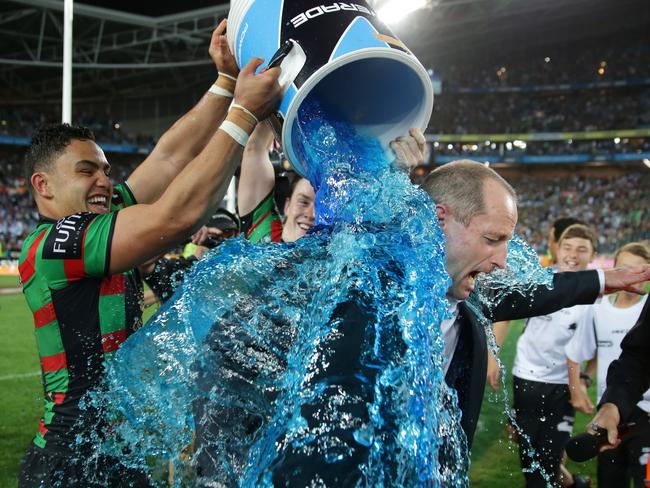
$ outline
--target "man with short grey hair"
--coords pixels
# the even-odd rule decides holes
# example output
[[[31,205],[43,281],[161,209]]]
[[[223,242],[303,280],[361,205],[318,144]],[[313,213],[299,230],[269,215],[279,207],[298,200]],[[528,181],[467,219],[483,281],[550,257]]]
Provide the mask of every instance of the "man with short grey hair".
[[[427,177],[422,186],[435,203],[438,220],[446,240],[446,268],[452,282],[447,294],[451,307],[451,318],[444,321],[441,325],[445,341],[444,353],[447,359],[445,370],[447,384],[457,390],[459,406],[463,413],[461,424],[471,445],[480,411],[486,379],[487,363],[487,349],[485,331],[476,312],[464,303],[474,289],[474,283],[477,276],[506,266],[507,243],[512,238],[517,220],[517,198],[514,189],[492,169],[478,162],[463,160],[449,163],[434,170]],[[512,294],[491,309],[482,311],[489,321],[510,320],[548,314],[573,305],[593,303],[601,294],[621,290],[638,292],[642,289],[637,284],[650,279],[650,265],[638,269],[592,270],[567,273],[556,273],[553,278],[554,286],[552,291],[540,286],[525,297]]]

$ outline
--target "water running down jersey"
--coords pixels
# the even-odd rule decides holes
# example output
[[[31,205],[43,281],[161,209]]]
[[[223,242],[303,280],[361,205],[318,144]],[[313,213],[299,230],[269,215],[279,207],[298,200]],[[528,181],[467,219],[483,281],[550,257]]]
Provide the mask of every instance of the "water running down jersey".
[[[98,214],[86,212],[70,215],[56,222],[42,217],[37,227],[25,240],[19,263],[19,271],[25,297],[34,319],[36,341],[41,365],[45,412],[40,421],[34,444],[51,452],[67,451],[79,432],[78,422],[83,414],[79,406],[80,399],[88,390],[98,385],[104,370],[104,361],[112,357],[117,349],[141,323],[141,302],[142,287],[137,270],[109,276],[111,245],[117,210],[136,203],[127,185],[115,186],[110,213]]]

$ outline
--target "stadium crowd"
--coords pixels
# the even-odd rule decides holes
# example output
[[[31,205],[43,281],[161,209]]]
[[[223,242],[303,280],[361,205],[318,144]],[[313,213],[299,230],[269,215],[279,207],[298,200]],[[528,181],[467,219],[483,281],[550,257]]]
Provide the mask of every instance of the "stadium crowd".
[[[30,137],[39,126],[60,121],[60,113],[53,109],[48,110],[41,107],[35,108],[24,107],[16,108],[6,108],[0,108],[0,135],[19,137]],[[80,124],[91,129],[98,141],[117,144],[127,144],[146,147],[153,147],[154,139],[150,136],[138,134],[123,130],[118,121],[113,120],[110,116],[96,114],[83,111],[73,114],[73,119]]]
[[[607,154],[634,154],[650,152],[650,138],[638,138],[632,139],[624,138],[611,139],[577,140],[570,139],[558,141],[522,141],[518,142],[512,141],[498,143],[490,141],[464,142],[433,142],[433,151],[434,155],[448,155],[469,157],[480,160],[482,156],[499,156],[504,158],[525,155],[537,156],[586,154],[592,156]]]
[[[499,63],[494,63],[493,59],[482,65],[478,62],[454,64],[440,69],[439,75],[443,81],[443,90],[453,91],[461,87],[476,88],[552,85],[572,83],[588,83],[609,81],[636,80],[650,77],[650,50],[647,46],[630,48],[610,47],[605,48],[592,46],[581,49],[562,50],[553,50],[533,56],[526,50],[524,58],[504,59]]]
[[[509,179],[520,195],[519,207],[519,219],[517,232],[540,253],[546,249],[546,236],[552,222],[559,215],[571,216],[589,223],[596,232],[598,241],[598,252],[609,254],[626,242],[650,239],[650,174],[644,173],[631,173],[613,178],[557,177],[546,180],[541,184],[539,179],[521,177]]]
[[[519,195],[519,220],[517,231],[539,254],[546,250],[545,236],[554,218],[558,215],[574,216],[590,222],[598,233],[599,252],[610,253],[623,243],[635,240],[650,239],[650,196],[647,191],[650,186],[650,175],[645,172],[633,172],[622,176],[607,178],[576,176],[568,178],[548,178],[541,185],[539,180],[525,177],[509,178]],[[0,173],[0,241],[5,257],[17,256],[25,236],[34,226],[38,217],[24,179],[20,174],[20,156],[5,156]],[[113,181],[122,181],[133,170],[134,165],[114,165],[112,171]]]
[[[625,89],[591,90],[543,93],[506,93],[472,94],[444,93],[437,97],[429,127],[429,131],[436,133],[467,134],[478,133],[513,133],[591,131],[646,128],[650,126],[650,88]]]

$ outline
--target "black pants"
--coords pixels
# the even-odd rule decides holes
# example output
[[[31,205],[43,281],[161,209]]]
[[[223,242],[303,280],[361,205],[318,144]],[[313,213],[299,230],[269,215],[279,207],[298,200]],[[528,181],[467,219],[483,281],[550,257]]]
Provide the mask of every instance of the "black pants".
[[[547,482],[540,472],[540,467],[550,478],[551,483],[558,484],[559,471],[565,447],[572,433],[575,411],[570,402],[570,397],[568,386],[563,384],[554,384],[531,381],[522,379],[514,376],[514,407],[517,422],[523,431],[519,441],[520,462],[528,488],[547,487]],[[530,442],[526,442],[525,435]]]
[[[629,421],[637,424],[630,436],[625,438],[618,448],[605,451],[599,454],[597,471],[599,488],[614,488],[629,487],[632,480],[635,488],[643,488],[646,474],[646,466],[650,457],[650,426],[648,414],[637,407],[631,416]]]
[[[101,487],[120,488],[148,488],[152,486],[146,474],[141,471],[123,467],[117,460],[105,457],[91,466],[84,466],[84,460],[79,457],[54,454],[45,451],[41,448],[32,444],[21,462],[19,478],[19,488],[97,488]]]

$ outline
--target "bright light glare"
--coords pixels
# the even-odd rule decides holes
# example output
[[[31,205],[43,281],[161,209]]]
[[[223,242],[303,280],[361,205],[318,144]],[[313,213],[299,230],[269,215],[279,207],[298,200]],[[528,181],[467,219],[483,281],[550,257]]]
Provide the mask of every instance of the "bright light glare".
[[[650,159],[644,158],[643,161],[644,164],[649,168],[650,168]]]
[[[427,5],[427,0],[387,0],[382,6],[377,9],[377,14],[381,20],[387,23],[394,23],[398,22],[409,14],[416,10],[423,8]]]

